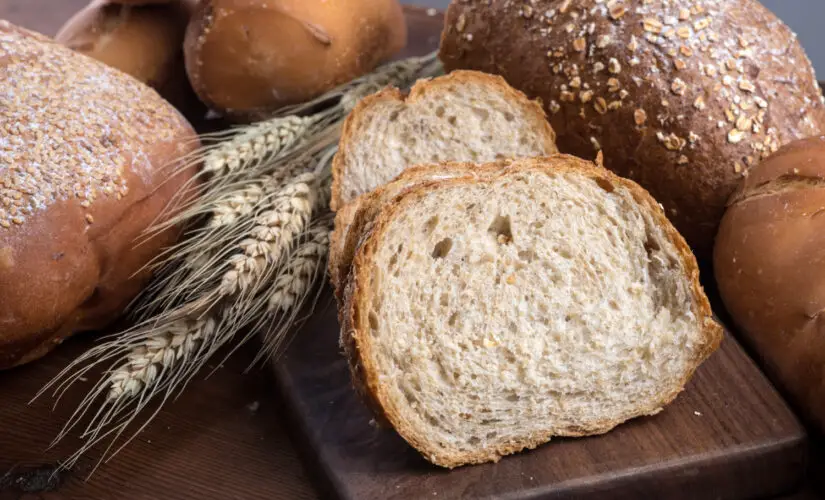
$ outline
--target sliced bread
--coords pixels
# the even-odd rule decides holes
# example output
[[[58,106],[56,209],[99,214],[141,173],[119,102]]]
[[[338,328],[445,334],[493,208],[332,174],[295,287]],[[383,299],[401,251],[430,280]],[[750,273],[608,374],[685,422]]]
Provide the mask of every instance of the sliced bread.
[[[497,460],[502,456],[545,443],[553,436],[580,436],[604,433],[630,418],[655,414],[676,397],[699,364],[719,346],[722,334],[699,283],[696,260],[651,196],[642,188],[582,159],[561,155],[485,166],[486,175],[462,176],[411,185],[375,212],[373,220],[362,229],[341,305],[342,341],[356,387],[376,413],[431,462],[446,467]]]
[[[334,229],[331,235],[328,268],[330,279],[337,298],[341,299],[346,278],[360,237],[366,225],[371,222],[381,208],[405,190],[422,183],[437,181],[449,178],[464,177],[474,178],[489,173],[492,169],[469,163],[450,163],[448,164],[420,165],[407,169],[393,181],[357,198],[339,209],[335,214]]]
[[[541,106],[507,84],[501,77],[473,71],[456,71],[448,75],[418,82],[406,98],[399,89],[390,88],[363,99],[346,119],[338,151],[333,162],[332,209],[337,210],[356,198],[392,180],[407,168],[415,165],[448,161],[487,162],[495,159],[543,156],[557,152],[554,133]]]

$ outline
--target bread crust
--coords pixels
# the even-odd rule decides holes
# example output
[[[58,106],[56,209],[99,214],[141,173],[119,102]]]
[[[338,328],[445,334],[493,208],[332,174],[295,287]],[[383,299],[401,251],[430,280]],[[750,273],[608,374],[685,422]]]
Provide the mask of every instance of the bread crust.
[[[189,26],[184,45],[187,72],[195,90],[204,103],[238,121],[251,121],[266,117],[268,113],[281,107],[306,101],[370,71],[405,46],[407,33],[402,7],[397,0],[349,0],[345,3],[319,0],[204,0]]]
[[[128,74],[149,85],[185,114],[191,116],[204,111],[189,83],[184,67],[182,46],[187,25],[197,5],[196,0],[179,0],[136,7],[129,4],[121,5],[105,0],[95,0],[68,20],[54,39],[75,51],[96,59]]]
[[[532,2],[527,8],[521,2],[453,1],[448,11],[439,55],[447,70],[474,69],[498,74],[531,97],[541,97],[557,135],[560,151],[591,159],[599,149],[605,152],[607,168],[644,186],[664,205],[667,215],[701,258],[710,257],[715,234],[727,200],[747,170],[786,142],[821,133],[825,124],[825,112],[812,67],[791,30],[756,0],[660,0],[611,3],[586,0]]]
[[[499,460],[503,456],[536,447],[549,441],[552,436],[585,436],[605,433],[624,421],[608,421],[598,422],[588,427],[574,426],[553,429],[510,443],[490,449],[464,453],[446,453],[414,428],[392,404],[373,362],[372,346],[368,333],[369,324],[366,312],[362,305],[369,302],[371,294],[371,260],[388,225],[396,214],[413,205],[431,190],[441,187],[484,182],[488,179],[471,179],[459,178],[419,184],[405,191],[382,209],[369,230],[361,238],[347,284],[341,314],[342,324],[341,343],[349,362],[353,383],[357,391],[376,414],[378,419],[389,424],[428,460],[437,465],[449,468],[465,465]],[[692,288],[694,311],[702,329],[703,342],[697,347],[692,360],[692,367],[674,389],[649,406],[641,408],[627,419],[657,413],[677,396],[698,366],[718,348],[723,335],[721,326],[714,321],[709,303],[699,282],[699,272],[695,257],[682,237],[669,222],[658,203],[642,188],[633,182],[619,177],[589,162],[568,155],[556,155],[551,157],[494,163],[485,168],[497,168],[501,176],[522,172],[535,172],[547,175],[555,175],[571,172],[582,174],[599,182],[627,189],[640,204],[645,207],[676,248]],[[460,168],[467,168],[467,164],[458,164]]]
[[[120,72],[70,50],[46,38],[0,21],[0,36],[4,36],[4,48],[27,60],[25,68],[0,64],[0,75],[24,85],[34,78],[59,84],[30,89],[38,95],[31,98],[18,90],[12,97],[0,90],[0,112],[22,113],[44,133],[20,147],[21,130],[8,128],[0,130],[0,137],[13,147],[0,150],[0,201],[25,193],[21,200],[42,200],[10,226],[4,202],[0,207],[0,369],[9,368],[38,358],[74,332],[103,328],[119,316],[149,278],[144,266],[179,235],[174,227],[138,244],[143,231],[158,220],[170,200],[195,173],[195,166],[182,171],[176,161],[199,146],[196,134],[186,120],[152,90]],[[24,171],[40,178],[33,189],[15,187]],[[47,149],[58,173],[37,160],[37,153]],[[84,104],[74,116],[65,116],[66,100],[71,105]],[[44,113],[39,107],[41,96],[49,98],[54,108]],[[105,116],[96,115],[92,107],[109,110]],[[68,186],[72,182],[85,183],[85,189]],[[89,82],[105,81],[105,89]],[[62,81],[76,82],[64,89]],[[118,191],[112,193],[112,179]]]
[[[796,405],[804,417],[821,432],[825,434],[825,286],[825,155],[825,137],[816,137],[789,144],[753,170],[731,199],[729,207],[721,223],[714,254],[714,270],[722,299],[747,344],[753,349],[771,377]]]
[[[370,108],[386,101],[402,103],[410,105],[432,93],[444,92],[448,94],[452,92],[451,88],[467,84],[474,84],[487,86],[508,97],[513,103],[517,103],[527,117],[533,117],[538,134],[545,139],[545,151],[557,153],[555,132],[547,120],[547,116],[538,102],[528,99],[526,95],[512,87],[501,77],[476,71],[457,70],[447,75],[428,80],[421,80],[415,83],[406,96],[401,90],[393,87],[387,88],[361,100],[345,120],[339,144],[339,149],[334,158],[332,167],[333,179],[330,207],[335,212],[349,201],[341,194],[341,180],[346,174],[345,170],[354,142],[358,140],[359,131],[364,128]]]

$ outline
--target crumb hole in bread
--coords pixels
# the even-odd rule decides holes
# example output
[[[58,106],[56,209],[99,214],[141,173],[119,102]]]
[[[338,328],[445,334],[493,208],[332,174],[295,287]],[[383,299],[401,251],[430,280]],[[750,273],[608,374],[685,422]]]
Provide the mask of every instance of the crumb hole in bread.
[[[374,334],[379,331],[380,322],[378,317],[375,311],[370,311],[368,315],[368,319],[369,325]]]
[[[450,238],[444,238],[435,245],[432,252],[432,257],[436,259],[444,258],[450,251],[453,245],[453,240]]]
[[[455,327],[458,319],[458,313],[456,312],[449,317],[448,321],[448,325],[451,327]]]
[[[439,163],[441,160],[441,158],[439,154],[435,153],[431,155],[431,161],[435,163]]]
[[[395,110],[389,115],[388,119],[390,122],[394,122],[398,119],[400,112],[399,110]]]
[[[358,193],[356,190],[350,190],[349,195],[350,198],[353,199],[357,198],[359,194]]]
[[[440,106],[436,108],[435,113],[436,117],[441,118],[443,117],[445,113],[445,108],[442,106]]]
[[[452,126],[456,126],[457,124],[457,119],[455,116],[451,116],[447,118],[447,122]]]
[[[391,269],[395,267],[398,261],[398,254],[396,253],[392,255],[389,262],[389,266]]]
[[[489,117],[489,113],[490,112],[485,109],[477,107],[473,107],[472,110],[475,115],[482,121],[486,121]]]
[[[506,159],[506,156],[500,153],[498,153],[495,155],[495,159],[498,160],[502,160]]]
[[[491,431],[486,434],[486,439],[493,439],[497,437],[497,432],[495,431]]]
[[[608,193],[614,192],[615,186],[610,182],[606,179],[601,178],[597,178],[593,180],[599,187]]]
[[[528,142],[528,138],[524,136],[522,136],[519,140],[519,145],[523,146],[527,146],[529,141]]]
[[[445,307],[449,305],[449,295],[446,293],[442,293],[439,301],[440,305]]]
[[[520,400],[520,397],[516,394],[509,394],[506,398],[507,401],[512,402],[516,402]]]
[[[516,334],[518,333],[518,329],[517,325],[513,322],[509,322],[508,327],[509,331],[512,333]]]
[[[480,423],[482,424],[480,425],[485,425],[496,424],[500,422],[502,420],[498,419],[483,419]]]
[[[648,255],[652,257],[653,253],[658,251],[661,249],[659,245],[656,241],[649,237],[648,237],[644,244],[644,248]]]
[[[424,229],[426,233],[430,233],[434,231],[438,224],[440,219],[438,215],[436,215],[427,220],[427,221],[424,226]]]
[[[498,243],[504,244],[508,244],[513,241],[513,237],[510,217],[499,215],[493,220],[488,229],[488,232],[495,238]]]
[[[478,437],[474,436],[473,436],[469,438],[467,442],[470,445],[476,445],[480,443],[480,439]]]
[[[513,114],[509,112],[505,112],[504,115],[505,120],[509,122],[511,122],[515,120],[515,118]]]

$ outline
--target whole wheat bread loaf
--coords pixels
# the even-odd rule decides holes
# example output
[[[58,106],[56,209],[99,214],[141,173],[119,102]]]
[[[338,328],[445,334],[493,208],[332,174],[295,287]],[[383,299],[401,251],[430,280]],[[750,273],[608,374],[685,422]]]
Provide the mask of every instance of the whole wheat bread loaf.
[[[561,155],[546,158],[497,163],[478,168],[483,174],[414,183],[375,211],[375,217],[362,227],[341,306],[342,340],[356,387],[381,420],[390,424],[431,462],[446,467],[497,460],[502,456],[545,443],[553,436],[579,436],[603,433],[631,418],[657,413],[680,392],[698,365],[717,348],[722,335],[700,286],[695,258],[652,197],[642,188],[584,160]]]
[[[363,99],[345,121],[338,152],[333,163],[332,209],[336,210],[358,197],[392,180],[407,168],[416,165],[446,161],[486,162],[502,158],[543,156],[557,152],[554,133],[540,105],[512,88],[500,77],[473,71],[456,71],[448,75],[416,83],[406,98],[398,89],[390,88]]]

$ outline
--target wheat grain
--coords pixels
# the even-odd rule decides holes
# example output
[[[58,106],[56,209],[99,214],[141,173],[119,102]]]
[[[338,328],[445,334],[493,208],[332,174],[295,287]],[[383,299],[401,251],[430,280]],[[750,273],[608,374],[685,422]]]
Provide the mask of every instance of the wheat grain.
[[[328,223],[314,227],[310,230],[308,240],[295,250],[281,272],[276,278],[269,296],[268,305],[268,313],[285,312],[300,302],[303,297],[308,293],[314,283],[319,271],[324,268],[329,246],[330,227]]]
[[[231,268],[222,276],[219,294],[225,296],[244,291],[257,281],[265,272],[268,266],[279,261],[284,253],[292,244],[296,235],[300,233],[309,221],[319,199],[318,192],[318,177],[313,173],[305,173],[298,176],[277,192],[272,201],[272,208],[258,217],[249,237],[241,241],[238,247],[241,253],[231,256],[228,264]]]
[[[233,138],[222,142],[208,153],[204,160],[204,171],[217,174],[235,171],[253,162],[260,162],[277,155],[298,143],[300,138],[305,135],[318,120],[316,117],[308,117],[289,116],[277,118],[249,126],[245,128]]]
[[[171,368],[175,363],[184,362],[193,354],[197,346],[204,338],[213,335],[217,323],[212,317],[201,319],[182,318],[172,322],[162,330],[153,334],[141,344],[135,346],[128,355],[126,363],[112,372],[109,378],[109,392],[107,397],[109,401],[136,396],[157,382],[159,373],[163,370]]]

